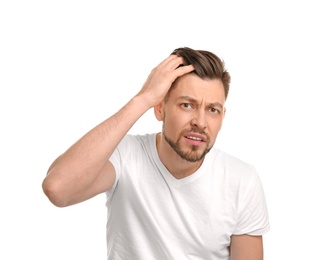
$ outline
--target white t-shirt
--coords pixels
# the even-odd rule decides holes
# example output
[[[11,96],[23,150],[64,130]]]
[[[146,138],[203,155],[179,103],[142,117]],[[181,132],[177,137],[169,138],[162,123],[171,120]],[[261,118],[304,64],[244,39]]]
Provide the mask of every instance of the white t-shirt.
[[[108,212],[107,231],[107,251],[109,260],[193,260],[218,260],[229,259],[229,248],[231,235],[236,234],[262,235],[269,230],[269,222],[265,198],[260,180],[254,168],[250,165],[213,147],[207,155],[200,168],[193,174],[182,179],[177,179],[173,177],[159,159],[156,147],[156,134],[140,135],[126,135],[110,159],[115,168],[117,177],[114,187],[107,194],[107,208]]]

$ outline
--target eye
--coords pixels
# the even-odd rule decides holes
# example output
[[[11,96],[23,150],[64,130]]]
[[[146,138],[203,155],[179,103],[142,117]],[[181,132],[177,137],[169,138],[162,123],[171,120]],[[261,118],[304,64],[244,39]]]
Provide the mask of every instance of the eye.
[[[221,111],[215,108],[210,108],[210,112],[214,114],[219,114],[220,112]]]
[[[189,103],[183,103],[182,102],[181,107],[187,109],[192,109],[192,105]]]

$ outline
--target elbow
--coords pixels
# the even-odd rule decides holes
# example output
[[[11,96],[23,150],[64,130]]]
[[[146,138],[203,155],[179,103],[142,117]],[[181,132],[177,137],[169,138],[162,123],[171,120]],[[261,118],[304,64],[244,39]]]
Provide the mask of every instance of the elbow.
[[[64,195],[64,193],[60,187],[60,185],[59,184],[52,181],[48,178],[50,176],[47,176],[44,180],[42,184],[42,188],[44,193],[52,204],[60,208],[69,206],[70,204]]]

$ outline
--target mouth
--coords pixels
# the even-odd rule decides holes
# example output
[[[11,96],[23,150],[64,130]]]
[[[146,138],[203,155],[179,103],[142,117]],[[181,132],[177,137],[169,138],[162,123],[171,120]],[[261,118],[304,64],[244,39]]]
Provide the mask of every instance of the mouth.
[[[206,137],[202,135],[194,133],[192,133],[184,135],[184,137],[188,142],[189,144],[194,145],[201,145],[201,144],[206,142]]]
[[[203,142],[203,139],[198,137],[192,136],[185,136],[185,138],[197,141]]]

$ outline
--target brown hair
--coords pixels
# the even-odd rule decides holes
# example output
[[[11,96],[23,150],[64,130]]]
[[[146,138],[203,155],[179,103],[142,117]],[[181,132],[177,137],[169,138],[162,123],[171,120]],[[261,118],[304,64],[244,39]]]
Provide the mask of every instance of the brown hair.
[[[224,61],[219,58],[218,56],[211,52],[203,50],[196,50],[186,47],[181,47],[183,48],[178,48],[173,51],[170,55],[176,55],[184,59],[184,65],[189,65],[189,64],[193,65],[195,69],[192,73],[196,74],[199,77],[203,79],[220,79],[223,83],[225,94],[225,99],[228,96],[231,77],[229,73],[225,67]]]

